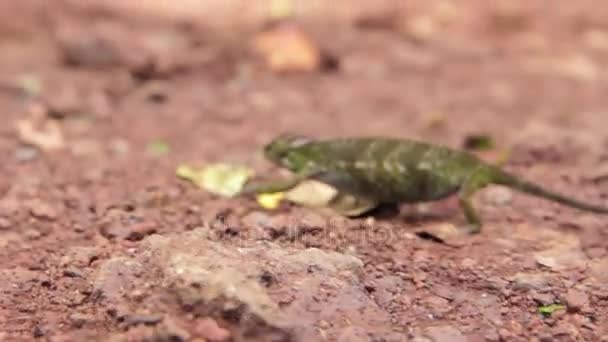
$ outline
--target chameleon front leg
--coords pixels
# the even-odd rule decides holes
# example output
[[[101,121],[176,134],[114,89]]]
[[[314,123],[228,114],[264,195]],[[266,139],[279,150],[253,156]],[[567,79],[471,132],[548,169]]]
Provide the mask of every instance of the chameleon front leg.
[[[482,222],[477,212],[472,203],[472,198],[475,193],[490,184],[488,175],[482,171],[476,171],[468,177],[468,178],[462,186],[459,193],[459,203],[463,211],[468,224],[468,233],[475,234],[480,232],[482,227]]]
[[[254,182],[246,185],[240,193],[242,195],[269,193],[283,192],[287,191],[297,186],[301,182],[313,176],[318,173],[315,171],[309,171],[307,172],[303,172],[295,175],[290,178],[282,180],[275,180],[258,182]]]
[[[277,180],[251,183],[246,185],[240,193],[242,195],[254,194],[269,193],[273,193],[286,191],[291,189],[298,185],[302,180],[298,177],[294,177],[284,180]]]

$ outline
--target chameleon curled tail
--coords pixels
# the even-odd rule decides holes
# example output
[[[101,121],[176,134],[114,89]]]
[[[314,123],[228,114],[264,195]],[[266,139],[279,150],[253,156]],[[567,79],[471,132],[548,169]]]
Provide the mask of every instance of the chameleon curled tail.
[[[608,214],[608,207],[587,203],[575,199],[546,189],[540,186],[522,179],[522,178],[509,174],[503,171],[498,173],[494,182],[496,184],[505,186],[528,194],[534,196],[547,199],[567,206],[582,210],[600,214]]]

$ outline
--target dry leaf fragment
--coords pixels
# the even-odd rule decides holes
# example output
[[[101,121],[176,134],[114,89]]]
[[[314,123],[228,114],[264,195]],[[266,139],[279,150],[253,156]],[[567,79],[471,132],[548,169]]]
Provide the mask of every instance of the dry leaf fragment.
[[[188,180],[200,187],[212,193],[226,197],[233,197],[239,193],[249,178],[253,176],[253,171],[247,167],[220,163],[216,164],[211,164],[202,168],[197,168],[186,165],[180,165],[176,171],[177,176]]]
[[[259,194],[256,198],[257,201],[259,205],[265,209],[274,209],[278,208],[281,202],[284,198],[284,192],[276,192],[278,193],[263,194]]]
[[[65,146],[65,142],[61,127],[57,121],[46,117],[46,110],[41,106],[35,106],[30,109],[30,117],[16,121],[16,127],[19,138],[23,143],[30,144],[47,151],[61,149]]]

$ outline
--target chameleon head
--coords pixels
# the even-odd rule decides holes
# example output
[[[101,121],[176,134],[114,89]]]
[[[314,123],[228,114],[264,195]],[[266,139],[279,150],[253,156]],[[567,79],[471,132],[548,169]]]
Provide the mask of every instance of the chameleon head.
[[[273,140],[264,147],[264,155],[271,161],[284,167],[294,170],[298,168],[298,166],[294,164],[293,158],[290,158],[290,154],[298,147],[310,142],[310,139],[300,136],[288,134],[283,134]]]

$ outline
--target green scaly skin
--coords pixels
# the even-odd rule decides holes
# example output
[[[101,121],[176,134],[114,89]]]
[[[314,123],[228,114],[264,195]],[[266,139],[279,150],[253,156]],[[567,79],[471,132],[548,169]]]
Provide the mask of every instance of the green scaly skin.
[[[350,138],[316,141],[300,137],[283,135],[277,138],[264,147],[265,156],[273,162],[292,171],[296,175],[286,180],[250,184],[245,188],[244,193],[265,193],[289,190],[304,180],[313,179],[329,184],[341,192],[352,195],[371,203],[415,203],[439,200],[458,193],[460,203],[472,233],[481,231],[482,222],[472,204],[472,196],[481,189],[491,184],[502,185],[528,194],[557,202],[575,208],[601,214],[608,214],[608,208],[585,203],[548,190],[504,171],[498,167],[484,162],[468,153],[444,147],[415,141],[385,138]]]

